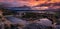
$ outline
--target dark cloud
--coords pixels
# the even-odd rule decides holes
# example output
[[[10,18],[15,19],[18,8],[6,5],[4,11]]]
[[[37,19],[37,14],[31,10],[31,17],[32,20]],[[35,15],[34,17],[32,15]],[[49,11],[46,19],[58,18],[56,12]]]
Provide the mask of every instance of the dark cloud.
[[[60,3],[54,3],[54,6],[60,6]]]
[[[38,7],[43,6],[52,6],[50,5],[56,6],[60,6],[60,3],[46,3],[48,4],[45,3],[43,4],[37,5]]]
[[[0,3],[0,7],[7,7],[11,5],[12,4],[6,3]]]

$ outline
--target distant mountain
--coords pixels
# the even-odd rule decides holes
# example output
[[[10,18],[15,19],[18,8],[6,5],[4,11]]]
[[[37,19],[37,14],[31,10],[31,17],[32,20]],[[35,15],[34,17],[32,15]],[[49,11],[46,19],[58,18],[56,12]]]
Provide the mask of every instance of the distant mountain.
[[[27,6],[23,6],[21,7],[6,7],[3,9],[14,10],[31,10],[31,8]]]

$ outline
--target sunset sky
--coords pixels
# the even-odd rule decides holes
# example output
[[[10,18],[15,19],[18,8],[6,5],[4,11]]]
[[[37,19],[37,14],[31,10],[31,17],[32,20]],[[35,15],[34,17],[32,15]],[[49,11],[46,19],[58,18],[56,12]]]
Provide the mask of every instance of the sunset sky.
[[[21,6],[25,5],[30,6],[34,6],[46,3],[59,3],[60,1],[60,0],[0,0],[0,2],[11,4],[13,6]]]
[[[2,7],[23,7],[24,5],[28,6],[33,10],[44,10],[55,9],[53,10],[57,9],[56,10],[60,8],[60,0],[0,0],[0,5],[4,6]],[[26,9],[28,8],[21,8],[25,10]],[[15,8],[17,9],[19,8]],[[20,8],[19,9],[20,11]]]

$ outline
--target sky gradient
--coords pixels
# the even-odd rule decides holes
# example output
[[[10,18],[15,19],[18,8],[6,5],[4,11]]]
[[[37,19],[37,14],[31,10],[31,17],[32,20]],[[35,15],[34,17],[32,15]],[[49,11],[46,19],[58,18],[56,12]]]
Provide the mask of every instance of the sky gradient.
[[[13,6],[21,6],[25,5],[30,6],[34,6],[46,3],[59,3],[60,1],[60,0],[0,0],[0,2],[11,4]]]
[[[56,10],[60,8],[60,0],[0,0],[0,5],[4,6],[2,7],[23,7],[24,5],[29,7],[33,10],[43,10],[49,9],[53,10],[51,9],[56,9]],[[26,7],[24,10],[27,9]],[[18,8],[16,8],[16,9],[17,9]],[[22,8],[22,9],[23,9],[24,8]]]

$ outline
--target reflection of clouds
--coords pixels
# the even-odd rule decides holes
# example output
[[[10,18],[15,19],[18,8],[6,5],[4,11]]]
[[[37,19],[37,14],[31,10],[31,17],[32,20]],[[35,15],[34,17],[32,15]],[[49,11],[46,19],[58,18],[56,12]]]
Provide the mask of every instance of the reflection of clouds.
[[[51,26],[52,24],[52,22],[46,18],[41,18],[43,19],[39,19],[41,20],[36,22],[39,23],[40,23],[47,26]]]
[[[26,21],[23,20],[15,17],[7,17],[8,19],[6,20],[8,20],[14,24],[26,24]]]

